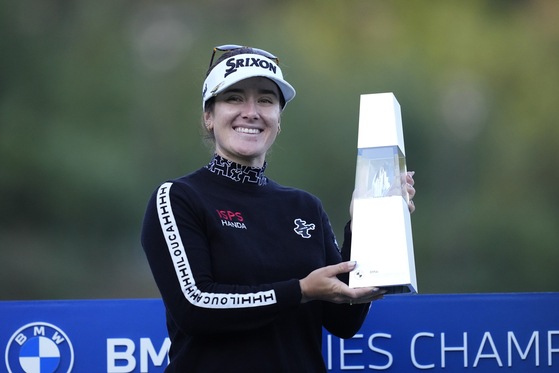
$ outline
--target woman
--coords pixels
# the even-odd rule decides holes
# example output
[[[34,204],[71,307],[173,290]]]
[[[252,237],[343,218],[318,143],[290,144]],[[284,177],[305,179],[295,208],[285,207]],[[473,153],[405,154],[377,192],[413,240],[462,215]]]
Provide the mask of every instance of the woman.
[[[262,50],[236,46],[215,47],[203,90],[204,126],[215,143],[215,154],[209,165],[181,178],[164,183],[154,193],[148,205],[142,231],[142,243],[166,307],[168,333],[171,339],[170,363],[165,372],[326,372],[321,352],[322,328],[341,338],[349,338],[359,330],[367,314],[370,302],[382,298],[385,290],[374,288],[351,289],[340,279],[356,266],[348,261],[351,236],[349,223],[346,227],[344,245],[340,253],[326,214],[317,198],[306,192],[281,186],[265,176],[265,155],[280,131],[281,114],[286,105],[295,95],[295,91],[284,79],[276,57]],[[227,51],[212,65],[216,50]],[[410,174],[408,187],[411,197],[415,192]]]

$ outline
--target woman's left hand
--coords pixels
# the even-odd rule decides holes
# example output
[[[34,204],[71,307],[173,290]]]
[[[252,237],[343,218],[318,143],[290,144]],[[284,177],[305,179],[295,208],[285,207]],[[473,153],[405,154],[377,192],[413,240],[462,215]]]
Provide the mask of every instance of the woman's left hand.
[[[413,201],[413,199],[416,193],[416,191],[414,187],[415,182],[413,178],[415,171],[409,171],[406,175],[406,188],[409,198],[408,207],[411,214],[415,211],[415,205]],[[355,190],[353,193],[351,202],[350,207],[350,216],[352,220],[351,220],[353,223],[353,201],[355,197]]]
[[[413,176],[415,173],[415,171],[414,171],[407,172],[406,178],[406,182],[407,184],[406,186],[409,197],[408,207],[411,214],[415,211],[415,206],[413,201],[416,191],[414,187],[415,180],[414,182]]]

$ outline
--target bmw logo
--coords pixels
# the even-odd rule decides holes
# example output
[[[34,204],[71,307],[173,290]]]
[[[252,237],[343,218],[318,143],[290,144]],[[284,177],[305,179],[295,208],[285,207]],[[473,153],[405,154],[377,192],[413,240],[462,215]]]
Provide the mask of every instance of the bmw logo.
[[[26,325],[14,332],[6,347],[5,358],[6,366],[9,373],[70,373],[72,369],[74,360],[74,353],[72,345],[67,335],[59,328],[52,324],[41,322],[34,322]]]

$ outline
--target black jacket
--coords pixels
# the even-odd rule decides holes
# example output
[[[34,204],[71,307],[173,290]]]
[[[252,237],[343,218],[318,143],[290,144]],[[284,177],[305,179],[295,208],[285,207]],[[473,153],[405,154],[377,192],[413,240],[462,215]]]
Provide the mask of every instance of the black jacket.
[[[368,312],[369,304],[349,306],[317,301],[301,304],[301,291],[299,281],[315,269],[340,262],[342,258],[328,219],[319,200],[307,192],[279,185],[262,175],[243,177],[254,170],[228,161],[224,170],[215,169],[215,158],[210,165],[184,177],[162,184],[153,194],[147,208],[142,231],[142,243],[167,311],[167,325],[171,341],[170,364],[165,372],[326,372],[321,347],[323,326],[331,333],[342,338],[349,338],[359,330]],[[346,226],[344,260],[349,258],[350,233]]]

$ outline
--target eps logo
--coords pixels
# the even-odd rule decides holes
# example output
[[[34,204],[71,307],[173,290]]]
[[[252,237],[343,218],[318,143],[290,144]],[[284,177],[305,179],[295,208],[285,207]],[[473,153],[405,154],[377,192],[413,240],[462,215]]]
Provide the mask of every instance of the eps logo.
[[[73,347],[69,338],[61,329],[52,324],[41,322],[36,322],[25,325],[16,331],[11,337],[6,347],[5,358],[6,367],[9,373],[70,373],[72,369],[74,361],[74,354]]]

